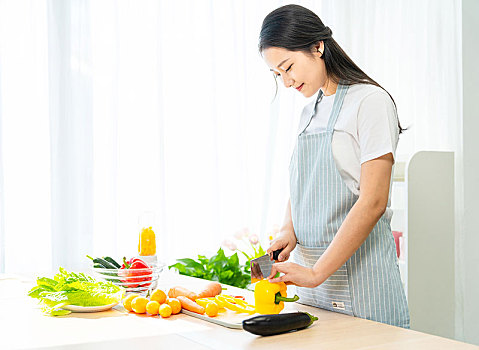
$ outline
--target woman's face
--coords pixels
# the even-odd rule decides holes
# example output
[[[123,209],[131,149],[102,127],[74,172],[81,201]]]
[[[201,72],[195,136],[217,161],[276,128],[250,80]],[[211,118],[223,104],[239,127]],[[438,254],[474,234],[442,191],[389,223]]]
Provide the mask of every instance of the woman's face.
[[[275,75],[280,77],[287,88],[291,87],[295,88],[299,91],[306,97],[311,97],[322,87],[326,85],[327,77],[324,61],[321,57],[323,49],[321,41],[321,46],[317,46],[320,52],[312,52],[312,56],[300,51],[290,51],[286,49],[274,47],[268,48],[263,51],[263,58]]]

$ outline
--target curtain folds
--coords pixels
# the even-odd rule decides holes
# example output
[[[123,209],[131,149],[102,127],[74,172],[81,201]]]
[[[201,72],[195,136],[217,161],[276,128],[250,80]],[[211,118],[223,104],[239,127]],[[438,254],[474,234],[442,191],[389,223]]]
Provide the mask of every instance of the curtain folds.
[[[51,191],[52,257],[54,266],[67,266],[78,269],[82,266],[80,259],[84,259],[86,253],[93,250],[93,113],[93,90],[91,66],[89,2],[50,0],[48,4],[48,61],[51,162]]]
[[[264,15],[284,3],[280,1],[195,1],[191,0],[99,1],[18,1],[0,0],[0,186],[2,217],[0,221],[0,270],[18,272],[31,271],[31,263],[21,256],[27,253],[43,271],[58,267],[77,268],[88,266],[85,254],[122,256],[135,255],[139,228],[138,218],[144,210],[156,213],[155,225],[158,236],[158,254],[162,260],[214,253],[224,238],[247,226],[265,241],[271,226],[281,223],[288,196],[288,166],[301,109],[309,101],[280,85],[276,99],[273,79],[257,50],[258,35]],[[333,36],[358,65],[392,94],[397,104],[402,125],[410,128],[401,138],[397,155],[403,159],[421,149],[452,149],[461,158],[460,31],[460,1],[378,1],[357,2],[349,1],[297,1],[315,12],[333,31]]]
[[[47,5],[45,1],[0,1],[0,113],[1,123],[0,147],[1,155],[0,172],[3,176],[3,186],[0,190],[2,209],[0,237],[0,260],[4,261],[3,272],[15,272],[50,271],[52,262],[51,205],[50,132],[48,74]]]

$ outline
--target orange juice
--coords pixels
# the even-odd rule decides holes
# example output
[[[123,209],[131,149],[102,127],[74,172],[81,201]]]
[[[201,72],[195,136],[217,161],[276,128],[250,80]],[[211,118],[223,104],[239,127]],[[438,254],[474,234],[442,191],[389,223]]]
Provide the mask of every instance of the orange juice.
[[[139,237],[138,252],[140,256],[152,256],[156,254],[156,239],[155,234],[151,226],[146,228],[142,228]]]

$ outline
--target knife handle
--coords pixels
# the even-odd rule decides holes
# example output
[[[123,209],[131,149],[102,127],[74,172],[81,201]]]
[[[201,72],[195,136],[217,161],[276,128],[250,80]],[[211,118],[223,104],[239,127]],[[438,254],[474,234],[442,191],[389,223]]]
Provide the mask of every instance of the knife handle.
[[[280,249],[273,251],[273,260],[277,261],[279,259],[279,255],[283,249],[282,247],[281,249]]]

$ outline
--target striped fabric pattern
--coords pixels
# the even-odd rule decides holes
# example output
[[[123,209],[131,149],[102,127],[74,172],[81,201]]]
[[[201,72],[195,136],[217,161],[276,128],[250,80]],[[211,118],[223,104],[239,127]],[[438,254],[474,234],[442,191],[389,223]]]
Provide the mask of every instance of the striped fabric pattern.
[[[331,143],[335,124],[348,88],[339,84],[336,94],[327,129],[320,133],[304,135],[301,130],[290,164],[290,195],[293,224],[298,241],[292,260],[304,266],[312,267],[327,248],[358,197],[352,193],[343,181],[336,167],[332,154]],[[298,288],[300,302],[330,310],[407,328],[409,327],[409,315],[407,303],[400,278],[396,257],[395,245],[389,222],[383,215],[378,222],[364,243],[348,261],[326,281],[316,288]],[[317,102],[322,98],[321,90]],[[315,109],[310,119],[314,116]]]
[[[322,308],[328,310],[353,315],[351,292],[349,286],[349,277],[346,265],[343,265],[321,285],[315,288],[297,288],[300,298],[299,302],[305,304]],[[298,244],[293,254],[293,260],[300,265],[308,267],[312,267],[327,248],[306,247]],[[333,302],[339,303],[343,303],[343,308],[337,306],[333,307]]]

